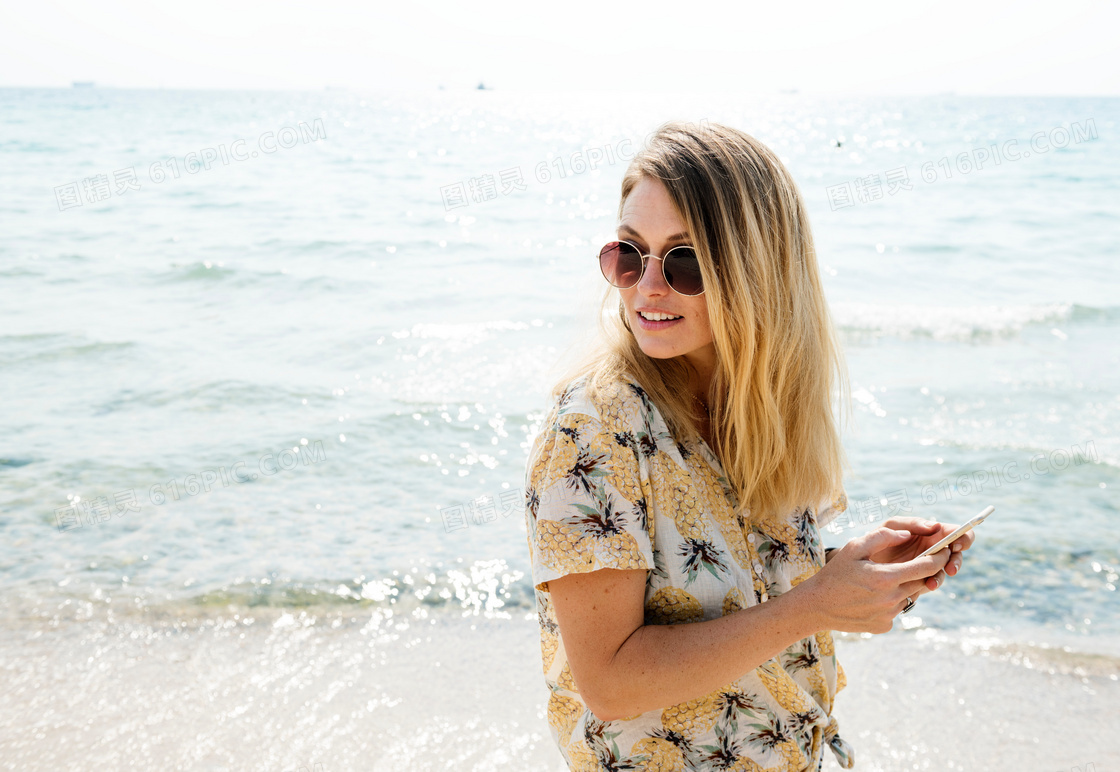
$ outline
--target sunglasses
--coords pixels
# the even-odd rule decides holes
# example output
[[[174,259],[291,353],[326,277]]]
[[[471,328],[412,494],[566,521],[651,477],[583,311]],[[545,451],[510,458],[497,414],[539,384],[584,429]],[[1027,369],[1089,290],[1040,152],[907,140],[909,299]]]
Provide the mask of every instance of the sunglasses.
[[[600,268],[605,279],[613,286],[620,289],[627,289],[636,285],[644,274],[648,257],[661,260],[661,267],[666,283],[679,294],[690,296],[701,295],[704,289],[696,250],[690,246],[678,246],[671,249],[662,257],[643,255],[639,248],[627,241],[612,241],[603,246],[599,254]]]

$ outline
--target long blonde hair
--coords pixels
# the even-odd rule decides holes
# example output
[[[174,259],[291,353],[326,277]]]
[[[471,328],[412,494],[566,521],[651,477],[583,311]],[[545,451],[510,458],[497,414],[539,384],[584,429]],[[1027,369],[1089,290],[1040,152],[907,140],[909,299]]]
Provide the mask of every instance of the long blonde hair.
[[[741,130],[706,121],[699,125],[672,120],[659,126],[631,161],[622,179],[619,219],[628,195],[644,176],[662,181],[697,250],[717,362],[708,392],[714,448],[742,508],[757,522],[816,505],[840,488],[847,463],[831,403],[833,384],[840,383],[843,407],[851,408],[846,368],[825,299],[805,204],[791,175],[771,149]],[[550,391],[555,402],[572,379],[587,376],[587,391],[591,398],[628,376],[637,381],[660,411],[673,435],[680,440],[700,435],[689,386],[692,367],[683,356],[655,360],[643,352],[629,327],[618,291],[606,283],[598,314],[598,340]],[[555,415],[555,403],[545,425]]]

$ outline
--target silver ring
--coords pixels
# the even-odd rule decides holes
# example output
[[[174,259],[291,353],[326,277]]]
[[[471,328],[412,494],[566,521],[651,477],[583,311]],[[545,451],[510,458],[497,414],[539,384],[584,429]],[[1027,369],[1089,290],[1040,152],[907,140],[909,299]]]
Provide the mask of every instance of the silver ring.
[[[902,614],[908,613],[916,604],[912,597],[907,597],[905,605],[901,612]]]

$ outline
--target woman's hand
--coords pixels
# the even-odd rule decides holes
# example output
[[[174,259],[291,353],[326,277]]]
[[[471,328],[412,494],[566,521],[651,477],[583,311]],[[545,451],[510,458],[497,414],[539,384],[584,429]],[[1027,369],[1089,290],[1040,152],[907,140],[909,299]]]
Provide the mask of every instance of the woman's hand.
[[[907,529],[896,530],[885,526],[853,539],[833,554],[826,565],[796,588],[810,594],[806,598],[820,618],[821,628],[851,632],[883,633],[890,630],[894,619],[903,609],[908,598],[921,594],[929,581],[942,572],[952,555],[947,549],[926,557],[889,561],[877,559],[886,556],[900,556],[912,551],[916,554],[926,547],[915,550],[911,543],[917,536]]]
[[[952,524],[943,524],[917,518],[900,517],[892,518],[884,523],[884,527],[909,532],[910,538],[899,544],[887,547],[872,555],[871,560],[880,563],[895,563],[909,561],[951,533],[959,526]],[[963,551],[971,547],[975,538],[975,531],[970,531],[956,540],[947,548],[950,559],[943,570],[926,581],[924,591],[934,591],[944,582],[946,575],[955,576],[959,571],[963,563]]]

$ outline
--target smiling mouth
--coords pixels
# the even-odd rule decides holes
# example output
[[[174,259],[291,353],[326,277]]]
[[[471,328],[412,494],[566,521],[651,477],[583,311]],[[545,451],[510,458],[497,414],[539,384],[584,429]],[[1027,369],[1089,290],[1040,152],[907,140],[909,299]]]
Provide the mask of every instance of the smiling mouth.
[[[645,331],[652,333],[672,328],[678,324],[683,322],[683,317],[678,317],[661,320],[654,320],[648,319],[639,311],[636,327]]]
[[[649,315],[645,312],[639,311],[638,315],[647,321],[671,321],[677,319],[684,318],[681,316],[658,313],[658,314]]]

